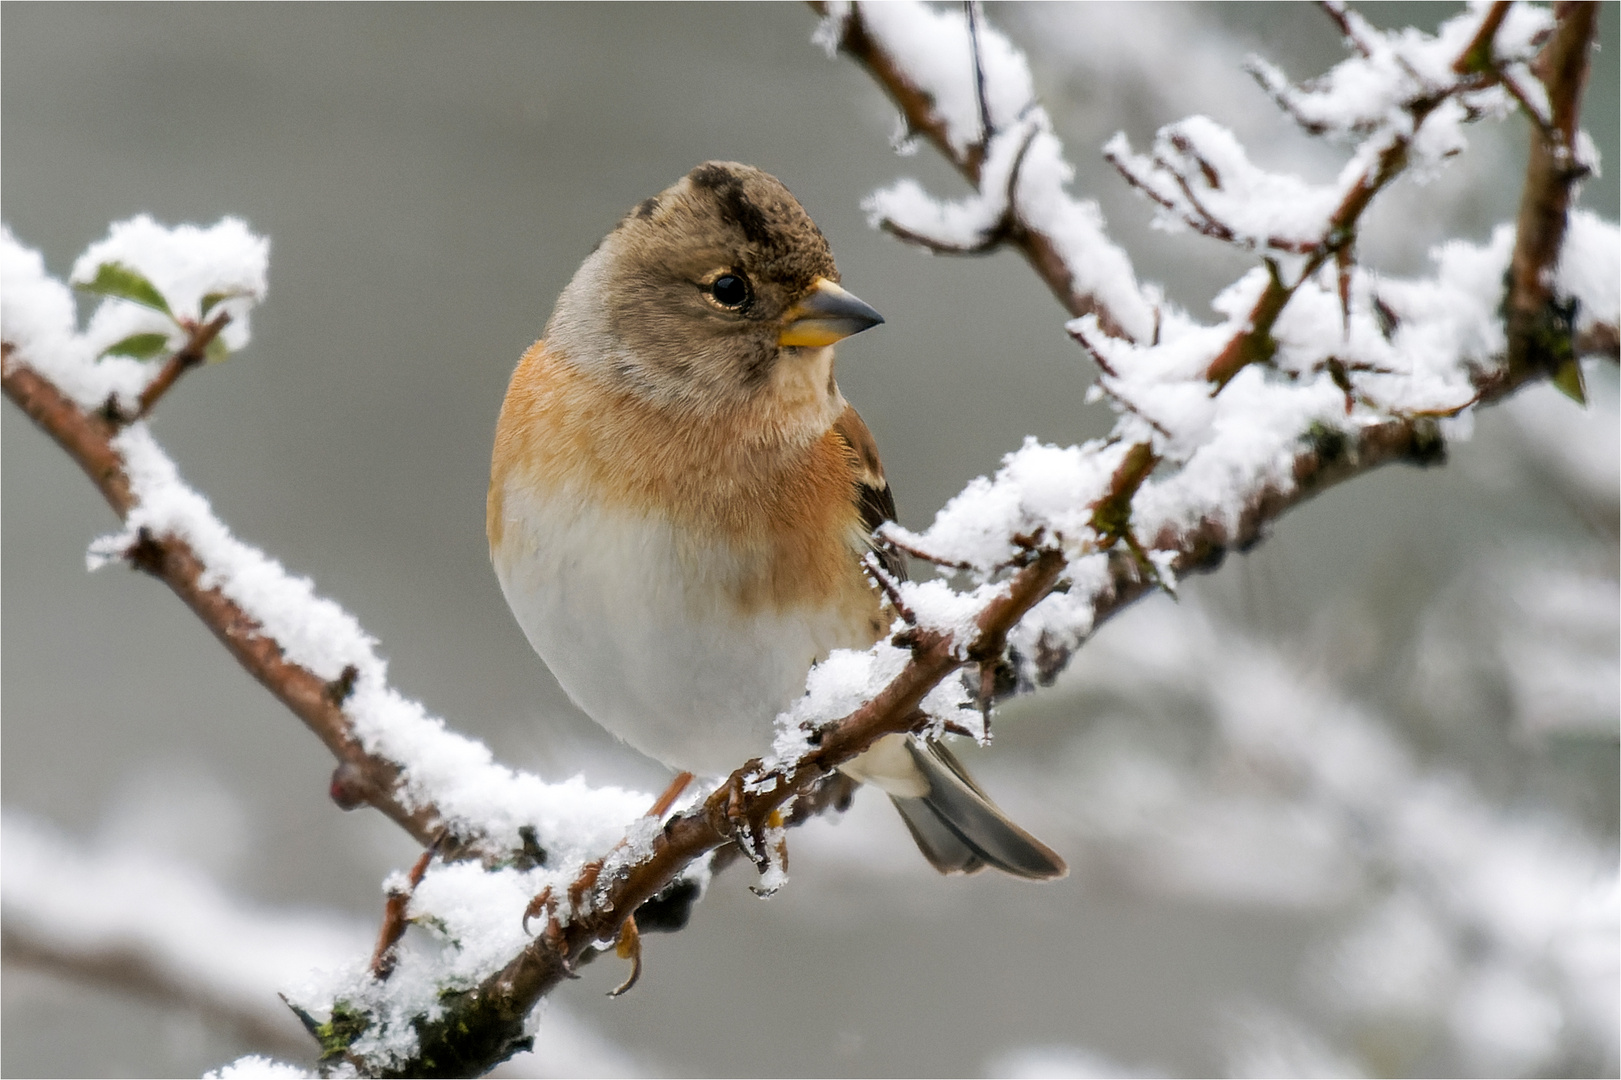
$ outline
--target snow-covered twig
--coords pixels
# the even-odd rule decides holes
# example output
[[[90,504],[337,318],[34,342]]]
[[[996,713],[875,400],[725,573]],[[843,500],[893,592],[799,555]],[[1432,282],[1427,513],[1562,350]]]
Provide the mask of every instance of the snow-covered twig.
[[[1133,154],[1122,135],[1110,142],[1105,154],[1131,184],[1161,206],[1172,218],[1206,235],[1249,248],[1257,247],[1303,256],[1298,265],[1269,264],[1268,280],[1240,327],[1206,367],[1205,378],[1219,389],[1247,365],[1272,359],[1273,329],[1297,290],[1331,259],[1336,259],[1345,323],[1349,323],[1351,261],[1362,216],[1383,189],[1414,162],[1434,163],[1462,148],[1455,127],[1501,106],[1493,97],[1501,69],[1524,60],[1546,22],[1530,13],[1505,30],[1508,6],[1499,4],[1480,16],[1464,15],[1447,22],[1433,39],[1387,35],[1350,21],[1355,14],[1335,5],[1329,8],[1360,52],[1310,91],[1293,88],[1272,66],[1255,59],[1250,68],[1274,99],[1313,133],[1357,134],[1363,142],[1335,183],[1319,188],[1253,167],[1231,134],[1201,116],[1161,129],[1152,159]]]
[[[310,1063],[316,1049],[277,996],[277,990],[305,981],[311,969],[329,966],[367,945],[367,930],[357,921],[331,912],[271,909],[248,903],[193,866],[148,847],[103,841],[86,845],[31,817],[7,810],[2,825],[4,864],[0,877],[0,919],[4,919],[4,963],[136,995],[144,1002],[193,1012],[236,1032],[250,1047]],[[554,1007],[539,1021],[538,1051],[519,1056],[509,1076],[608,1076],[657,1075],[659,1070],[631,1056],[565,1010]],[[226,1076],[312,1074],[283,1064],[280,1073],[265,1072],[261,1063],[247,1058],[221,1072]]]
[[[1156,297],[1138,286],[1129,256],[1105,235],[1100,209],[1091,200],[1076,200],[1064,190],[1073,173],[1045,112],[1036,104],[1027,62],[1005,37],[979,20],[955,12],[937,11],[917,0],[872,5],[814,0],[810,6],[824,17],[817,37],[831,52],[842,51],[864,65],[900,108],[907,131],[925,136],[978,190],[978,197],[960,206],[951,220],[918,219],[910,212],[928,200],[915,185],[904,184],[874,196],[867,209],[895,235],[938,251],[980,252],[1004,244],[1019,250],[1072,316],[1095,315],[1108,334],[1139,340],[1154,336]]]

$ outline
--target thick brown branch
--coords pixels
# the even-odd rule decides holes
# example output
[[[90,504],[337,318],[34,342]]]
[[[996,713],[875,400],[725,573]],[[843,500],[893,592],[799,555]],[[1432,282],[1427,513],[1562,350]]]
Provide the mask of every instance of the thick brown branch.
[[[143,536],[129,555],[133,564],[165,583],[209,628],[234,658],[312,730],[339,761],[356,799],[377,807],[425,846],[434,842],[439,831],[439,815],[433,806],[410,809],[397,795],[398,765],[368,754],[354,737],[350,723],[326,680],[287,660],[277,642],[262,633],[255,620],[218,590],[201,585],[206,568],[187,542],[174,536]],[[15,357],[13,347],[6,343],[0,363],[0,379],[6,396],[57,442],[83,470],[120,518],[126,518],[135,503],[122,457],[111,441],[119,434],[117,426],[103,417],[85,412],[45,378]]]
[[[1572,187],[1583,173],[1574,153],[1581,97],[1587,77],[1589,51],[1596,31],[1597,3],[1583,2],[1558,4],[1556,29],[1533,67],[1546,86],[1551,108],[1551,132],[1534,127],[1505,302],[1508,338],[1507,379],[1514,386],[1538,375],[1549,374],[1574,360],[1569,314],[1558,310],[1552,277],[1563,242]]]

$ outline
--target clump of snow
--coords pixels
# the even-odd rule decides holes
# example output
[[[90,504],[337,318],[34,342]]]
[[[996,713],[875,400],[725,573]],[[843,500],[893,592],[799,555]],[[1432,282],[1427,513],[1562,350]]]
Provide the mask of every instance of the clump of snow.
[[[1182,231],[1190,227],[1220,227],[1234,243],[1247,248],[1277,248],[1292,250],[1319,242],[1328,230],[1331,216],[1343,200],[1343,192],[1362,175],[1363,163],[1355,157],[1335,184],[1315,186],[1295,176],[1274,173],[1254,165],[1233,133],[1206,116],[1192,116],[1160,128],[1150,156],[1133,153],[1123,132],[1116,134],[1105,147],[1105,155],[1159,204],[1154,224],[1168,231]]]
[[[7,228],[0,237],[0,331],[32,365],[84,408],[99,408],[111,398],[130,408],[157,370],[155,365],[124,356],[101,356],[105,349],[137,333],[166,336],[171,351],[184,345],[187,333],[177,319],[201,320],[203,299],[211,294],[220,297],[209,311],[209,318],[223,312],[232,316],[219,338],[232,352],[245,347],[250,338],[249,313],[267,292],[268,241],[253,234],[242,220],[228,217],[207,229],[189,224],[169,229],[144,214],[112,226],[107,237],[91,246],[76,262],[70,280],[76,284],[90,283],[104,264],[115,264],[143,275],[165,299],[172,315],[119,297],[104,296],[82,334],[77,328],[70,290],[48,276],[39,254],[20,245]]]
[[[1311,130],[1339,137],[1363,137],[1382,129],[1409,134],[1408,108],[1459,81],[1451,67],[1473,39],[1486,14],[1487,4],[1472,3],[1469,9],[1445,21],[1432,36],[1409,26],[1394,32],[1378,31],[1353,11],[1344,11],[1362,49],[1304,87],[1296,87],[1278,67],[1261,58],[1251,58],[1248,66],[1267,93]],[[1513,105],[1500,85],[1464,91],[1457,105],[1436,110],[1425,124],[1437,130],[1415,145],[1422,168],[1462,148],[1461,126],[1470,114],[1501,116]],[[1521,86],[1539,86],[1526,67],[1553,21],[1547,9],[1515,4],[1497,31],[1493,56]]]
[[[1621,248],[1621,228],[1584,209],[1577,208],[1570,212],[1556,277],[1559,294],[1578,300],[1577,332],[1589,330],[1598,322],[1614,326],[1621,322],[1621,263],[1615,256]]]
[[[233,352],[249,342],[248,315],[254,305],[263,300],[267,290],[268,240],[253,234],[242,220],[229,216],[207,229],[188,224],[168,229],[144,214],[112,226],[107,237],[88,248],[74,264],[69,283],[79,286],[91,282],[105,263],[135,269],[156,287],[177,319],[203,320],[203,300],[212,294],[222,297],[206,313],[211,318],[223,311],[232,317],[220,337]],[[86,338],[103,348],[129,335],[144,332],[169,332],[172,348],[183,344],[184,332],[160,312],[117,298],[104,298],[86,328]]]
[[[554,870],[486,869],[474,862],[441,863],[432,863],[413,893],[407,912],[411,927],[397,950],[397,964],[386,983],[372,978],[367,953],[356,954],[346,967],[316,974],[288,987],[287,998],[296,1006],[320,1018],[337,1005],[369,1015],[370,1027],[351,1044],[351,1051],[383,1067],[400,1064],[416,1051],[420,1041],[415,1021],[434,1021],[445,1014],[444,995],[470,989],[503,967],[530,942],[522,926],[522,914],[530,899],[548,885],[565,890],[570,876]]]
[[[918,534],[894,524],[885,525],[884,534],[913,549],[923,551],[943,562],[965,564],[981,575],[989,575],[1010,562],[1022,550],[1013,538],[1021,536],[1039,544],[1060,544],[1078,557],[1097,540],[1091,525],[1092,505],[1108,493],[1111,479],[1130,446],[1093,441],[1082,446],[1058,447],[1027,438],[1022,448],[1006,456],[994,478],[978,477],[942,508],[929,528]],[[941,619],[960,622],[964,614],[946,615],[942,609]],[[925,590],[919,599],[928,606],[933,593]]]
[[[278,1062],[261,1055],[247,1055],[230,1064],[205,1074],[205,1080],[303,1080],[322,1075],[294,1065]]]
[[[821,47],[830,59],[835,57],[844,32],[844,28],[852,10],[852,0],[830,0],[825,4],[824,13],[813,33],[812,42]]]
[[[859,12],[869,34],[884,52],[894,58],[911,83],[929,97],[936,113],[946,124],[948,141],[959,158],[983,138],[974,60],[967,18],[960,10],[935,8],[918,0],[897,0],[860,6]],[[992,129],[1008,128],[1035,99],[1028,60],[1000,31],[983,22],[979,25],[979,50],[987,110]]]
[[[1021,162],[1027,143],[1036,136],[1046,118],[1040,110],[1033,110],[1031,115],[1019,120],[1013,128],[997,133],[990,141],[981,170],[979,189],[972,195],[960,201],[936,201],[915,180],[903,179],[891,188],[879,190],[866,198],[862,205],[873,228],[890,223],[912,233],[930,238],[935,243],[969,250],[985,244],[1009,211],[1009,197],[1014,193],[1013,170]]]
[[[8,228],[0,230],[0,335],[17,349],[18,356],[48,378],[84,409],[100,408],[110,397],[131,406],[150,380],[154,367],[123,355],[98,359],[100,350],[77,331],[73,294],[59,281],[49,276],[39,253],[18,243]]]
[[[912,654],[883,641],[866,651],[836,650],[810,670],[805,694],[776,718],[776,738],[771,752],[763,757],[761,773],[792,766],[810,749],[812,733],[827,722],[841,718],[861,707],[904,670]]]
[[[768,898],[782,888],[789,880],[786,855],[786,828],[782,825],[769,825],[763,830],[760,840],[766,864],[760,875],[758,884],[752,888],[756,895]]]

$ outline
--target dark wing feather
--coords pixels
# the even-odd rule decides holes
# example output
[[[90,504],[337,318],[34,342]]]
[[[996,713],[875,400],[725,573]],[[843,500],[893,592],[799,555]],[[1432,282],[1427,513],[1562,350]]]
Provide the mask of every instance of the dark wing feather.
[[[864,528],[870,534],[885,522],[895,520],[896,511],[893,495],[883,471],[873,436],[853,407],[848,406],[834,423],[834,431],[850,450],[855,462],[854,479],[854,500],[859,510]],[[906,580],[907,572],[904,556],[887,545],[874,541],[873,548],[885,570],[897,580]]]

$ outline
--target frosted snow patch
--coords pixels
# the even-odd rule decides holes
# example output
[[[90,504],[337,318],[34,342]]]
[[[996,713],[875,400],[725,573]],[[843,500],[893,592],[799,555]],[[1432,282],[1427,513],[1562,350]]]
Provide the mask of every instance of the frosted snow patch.
[[[91,281],[102,264],[117,263],[139,271],[158,289],[178,318],[200,319],[202,301],[208,294],[227,294],[209,313],[228,312],[232,321],[220,335],[234,352],[249,342],[248,313],[266,295],[269,241],[252,233],[241,219],[228,216],[209,228],[186,224],[169,229],[144,214],[111,226],[107,237],[88,248],[75,263],[69,279],[74,284]],[[103,310],[130,308],[130,302],[107,297],[90,324],[93,332]]]

